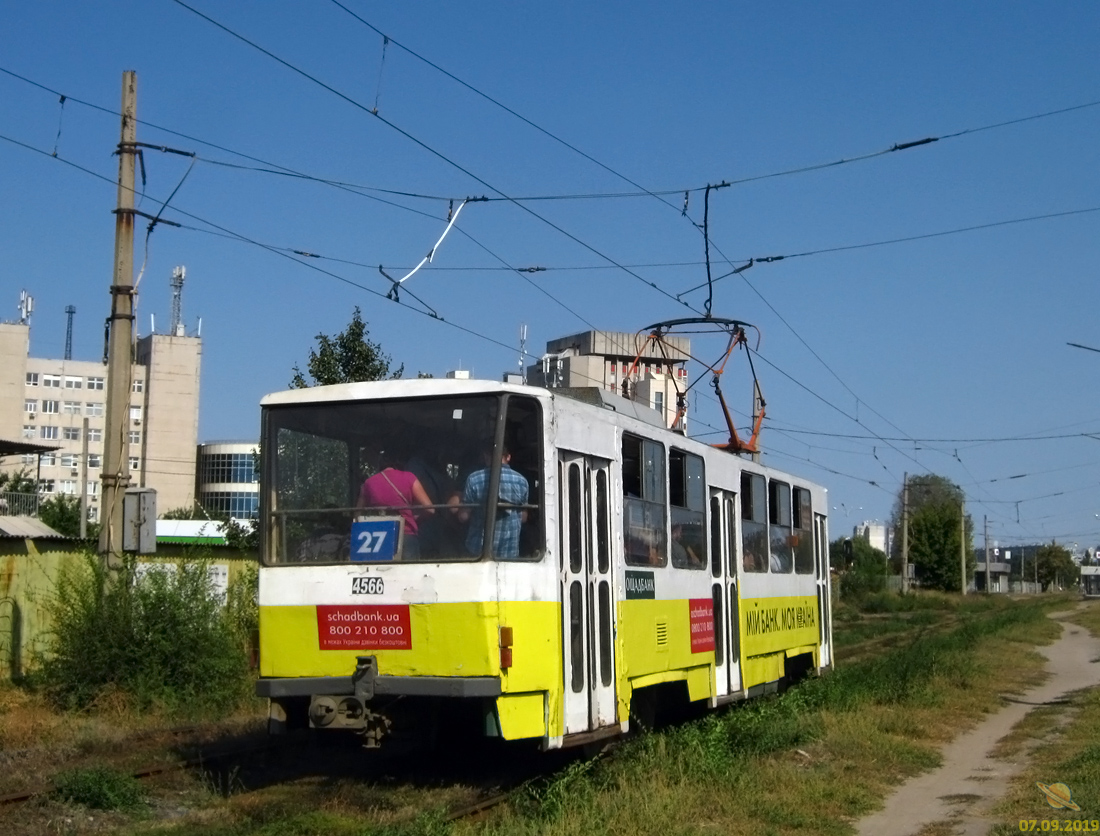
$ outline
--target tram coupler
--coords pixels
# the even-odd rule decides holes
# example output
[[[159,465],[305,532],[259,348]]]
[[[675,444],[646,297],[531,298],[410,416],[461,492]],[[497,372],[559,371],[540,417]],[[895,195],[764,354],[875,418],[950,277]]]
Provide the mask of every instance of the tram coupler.
[[[373,656],[358,656],[356,669],[352,677],[355,695],[365,702],[374,698],[375,680],[378,674],[377,658]]]
[[[363,739],[363,748],[380,748],[382,738],[390,733],[392,722],[387,716],[367,710],[364,719],[366,725],[364,729],[359,733]]]

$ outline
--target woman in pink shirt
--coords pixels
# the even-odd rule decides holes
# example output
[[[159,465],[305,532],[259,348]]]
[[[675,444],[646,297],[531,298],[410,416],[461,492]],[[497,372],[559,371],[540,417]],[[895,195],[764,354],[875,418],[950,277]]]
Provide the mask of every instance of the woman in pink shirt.
[[[417,516],[421,513],[431,515],[435,513],[432,501],[415,475],[390,465],[365,480],[360,491],[357,506],[361,508],[374,507],[396,511],[404,520],[404,533],[403,558],[416,560],[420,557]],[[422,507],[414,513],[413,505]]]

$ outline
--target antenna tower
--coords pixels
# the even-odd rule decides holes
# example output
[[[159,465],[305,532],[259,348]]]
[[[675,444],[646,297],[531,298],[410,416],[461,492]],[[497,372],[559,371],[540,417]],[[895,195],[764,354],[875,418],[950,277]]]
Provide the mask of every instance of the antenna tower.
[[[527,325],[524,322],[520,327],[520,347],[518,362],[519,368],[519,372],[522,382],[526,385],[525,363],[524,359],[526,355]]]
[[[73,319],[77,309],[73,305],[69,305],[64,309],[67,316],[67,325],[64,358],[66,360],[72,360],[72,345]]]
[[[26,290],[22,290],[20,294],[19,313],[20,311],[20,324],[24,324],[29,325],[30,321],[30,316],[34,309],[34,299]]]
[[[182,321],[182,290],[186,273],[185,266],[177,266],[173,271],[171,280],[172,294],[172,301],[170,334],[174,336],[184,336],[184,327]]]

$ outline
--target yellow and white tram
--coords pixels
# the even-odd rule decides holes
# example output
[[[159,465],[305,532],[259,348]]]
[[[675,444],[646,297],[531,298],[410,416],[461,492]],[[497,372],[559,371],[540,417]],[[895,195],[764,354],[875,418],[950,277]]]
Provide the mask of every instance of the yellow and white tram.
[[[1082,594],[1085,599],[1100,598],[1100,565],[1096,564],[1095,559],[1091,562],[1082,564],[1080,568],[1080,579]]]
[[[535,739],[546,749],[580,744],[627,731],[633,713],[668,699],[713,706],[777,689],[782,680],[832,667],[825,489],[666,430],[658,413],[601,390],[551,390],[486,381],[426,379],[349,384],[279,392],[262,400],[262,566],[260,574],[260,696],[271,698],[271,730],[300,726],[356,730],[372,745],[388,732],[462,724],[508,740]],[[362,507],[361,485],[386,464],[415,475],[431,502]],[[527,482],[526,495],[503,489]]]

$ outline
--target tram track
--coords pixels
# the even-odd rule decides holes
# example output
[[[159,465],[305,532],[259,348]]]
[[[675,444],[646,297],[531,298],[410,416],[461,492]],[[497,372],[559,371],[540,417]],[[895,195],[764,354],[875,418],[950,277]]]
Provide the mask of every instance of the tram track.
[[[444,821],[482,820],[533,782],[552,780],[555,772],[579,753],[550,753],[530,751],[521,755],[502,747],[489,747],[479,753],[467,745],[449,746],[428,758],[419,753],[366,751],[350,740],[337,742],[296,734],[285,737],[257,739],[242,745],[225,745],[215,741],[188,755],[167,760],[150,751],[150,760],[140,767],[123,767],[118,758],[100,757],[86,760],[88,766],[112,768],[144,784],[153,810],[172,807],[172,816],[198,814],[211,803],[211,790],[226,799],[260,798],[271,790],[303,807],[323,806],[326,798],[339,797],[351,806],[416,815],[424,809],[443,809]],[[59,809],[57,772],[33,785],[0,795],[0,832],[39,833],[45,820],[78,815],[101,817],[94,809],[86,809],[83,814]],[[178,799],[185,794],[190,800],[181,803]]]
[[[193,756],[168,763],[158,763],[132,770],[121,770],[132,778],[142,781],[185,770],[199,768],[222,760],[245,757],[272,750],[285,744],[272,740],[230,750],[201,752]],[[57,787],[52,783],[43,783],[30,788],[11,793],[0,795],[0,808],[14,806],[54,794]],[[192,731],[200,727],[192,727]]]

